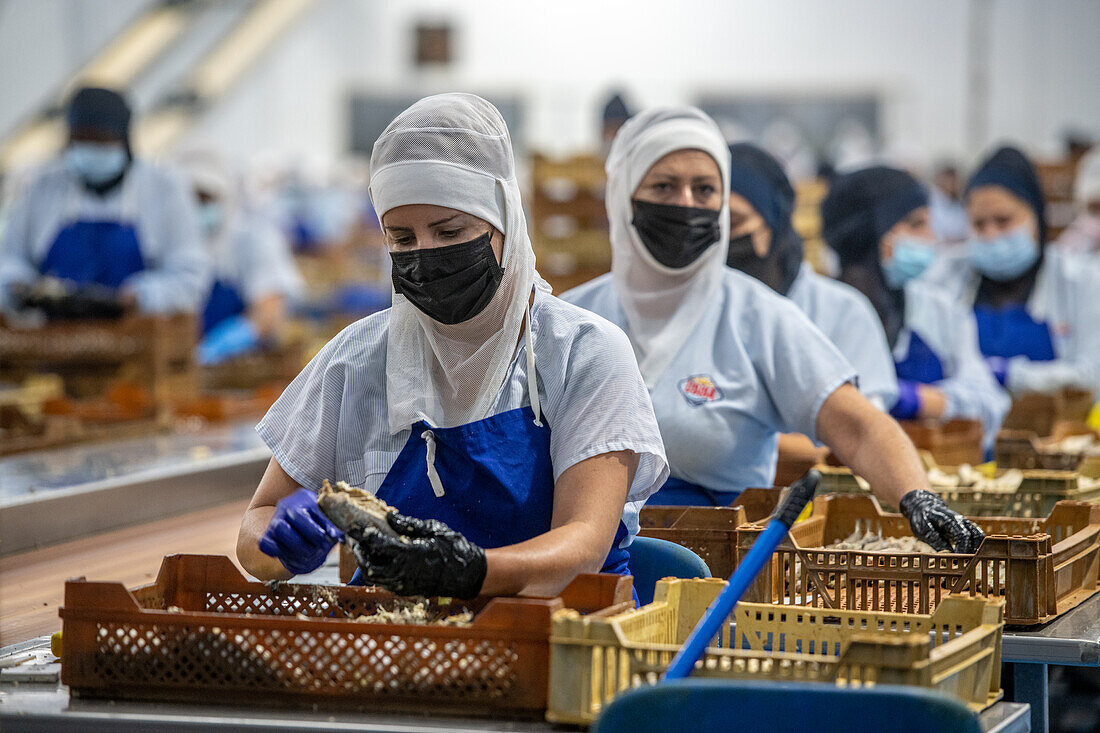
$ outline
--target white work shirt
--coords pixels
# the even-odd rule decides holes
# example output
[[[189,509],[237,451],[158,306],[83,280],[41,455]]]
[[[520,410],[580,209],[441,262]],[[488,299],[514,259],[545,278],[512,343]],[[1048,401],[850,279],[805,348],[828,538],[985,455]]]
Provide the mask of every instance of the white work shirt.
[[[1095,259],[1063,252],[1048,246],[1026,309],[1032,318],[1049,326],[1056,359],[1048,361],[1032,361],[1025,357],[1013,357],[1009,363],[1007,387],[1014,393],[1029,391],[1052,392],[1068,386],[1078,386],[1100,392],[1100,270]],[[969,262],[964,251],[941,255],[920,279],[944,289],[950,297],[969,310],[974,307],[981,277]]]
[[[136,294],[140,310],[148,313],[195,312],[203,306],[211,285],[211,265],[201,240],[194,199],[184,182],[173,174],[139,160],[134,160],[122,183],[103,198],[88,191],[80,180],[59,161],[48,164],[32,177],[8,208],[0,248],[0,292],[6,294],[12,284],[33,282],[40,276],[39,269],[61,229],[76,221],[116,221],[134,224],[146,269],[129,277],[122,286]]]
[[[604,320],[536,289],[531,314],[542,417],[551,429],[550,449],[555,482],[567,468],[588,458],[615,451],[633,451],[639,455],[639,463],[622,517],[629,534],[621,546],[627,546],[638,532],[638,513],[645,500],[667,479],[668,469],[656,419],[629,341],[622,331]],[[408,428],[392,436],[388,429],[385,373],[389,308],[353,323],[327,344],[290,385],[256,428],[283,470],[301,485],[316,490],[324,479],[340,480],[376,492],[412,433]],[[492,414],[529,406],[525,339],[521,339]]]
[[[798,431],[816,440],[818,412],[828,396],[845,383],[856,381],[856,371],[795,305],[750,276],[727,268],[715,297],[689,337],[650,392],[664,441],[672,476],[708,489],[736,493],[748,487],[771,486],[776,468],[779,434]],[[564,294],[562,298],[600,314],[625,330],[626,322],[612,278],[607,274]]]
[[[943,419],[967,418],[981,421],[984,429],[984,447],[991,448],[1012,401],[991,374],[980,352],[975,319],[972,312],[961,306],[940,289],[922,280],[915,280],[905,286],[905,323],[895,343],[892,357],[900,362],[907,356],[914,331],[940,360],[945,379],[931,385],[943,392],[946,404]]]
[[[816,273],[809,264],[803,263],[787,295],[838,349],[857,371],[860,390],[868,400],[884,411],[888,411],[897,400],[898,390],[894,362],[879,318],[869,300],[854,287]]]
[[[251,304],[266,296],[279,295],[292,300],[301,296],[302,281],[290,251],[289,244],[276,225],[267,217],[251,211],[235,211],[227,222],[224,231],[217,234],[209,246],[214,268],[214,278],[236,288],[245,304]]]

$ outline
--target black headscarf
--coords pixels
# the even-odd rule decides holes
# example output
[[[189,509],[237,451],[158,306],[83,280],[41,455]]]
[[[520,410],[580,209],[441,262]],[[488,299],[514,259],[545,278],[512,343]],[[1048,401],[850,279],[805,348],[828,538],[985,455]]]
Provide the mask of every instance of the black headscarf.
[[[904,324],[904,289],[889,289],[879,259],[879,245],[882,238],[892,227],[917,208],[928,205],[928,193],[921,183],[904,171],[880,166],[875,166],[836,177],[821,207],[823,238],[838,256],[840,265],[839,279],[860,290],[873,304],[882,322],[891,347],[895,342]]]
[[[793,229],[791,221],[795,197],[794,190],[781,166],[769,153],[751,143],[738,143],[730,146],[731,159],[730,174],[731,192],[743,196],[760,215],[771,232],[771,245],[767,254],[761,258],[753,251],[735,251],[732,247],[727,258],[728,265],[760,280],[781,294],[786,295],[798,273],[803,255],[803,242]]]
[[[92,131],[109,134],[121,140],[127,153],[128,164],[115,179],[96,185],[84,184],[88,189],[101,195],[117,186],[124,177],[133,159],[130,137],[131,110],[125,99],[118,93],[110,89],[91,87],[85,87],[78,90],[70,100],[66,117],[70,133],[74,131]]]
[[[602,119],[605,124],[614,122],[619,123],[625,122],[631,115],[622,96],[616,92],[607,102],[603,110]]]
[[[985,186],[1000,186],[1022,200],[1032,209],[1038,223],[1039,247],[1039,257],[1032,267],[1014,280],[1005,282],[996,281],[983,276],[977,296],[978,302],[1005,301],[1024,302],[1029,297],[1044,259],[1045,246],[1047,241],[1047,224],[1045,218],[1045,199],[1037,173],[1031,162],[1019,149],[1009,146],[1005,146],[996,150],[981,164],[968,181],[965,191],[967,199],[973,190]]]

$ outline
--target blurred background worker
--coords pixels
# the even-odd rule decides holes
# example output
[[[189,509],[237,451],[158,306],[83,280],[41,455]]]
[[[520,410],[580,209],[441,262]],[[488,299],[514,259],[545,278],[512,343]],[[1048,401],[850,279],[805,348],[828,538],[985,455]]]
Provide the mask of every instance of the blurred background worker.
[[[1076,217],[1056,243],[1063,251],[1100,257],[1100,147],[1082,157],[1079,163],[1074,188],[1074,198],[1077,211]]]
[[[861,291],[873,304],[891,347],[899,394],[890,411],[897,419],[936,418],[940,419],[969,418],[982,421],[986,448],[990,448],[1009,407],[1009,399],[992,378],[980,355],[974,318],[945,293],[918,279],[934,261],[936,250],[929,219],[928,193],[921,183],[904,171],[877,165],[836,178],[821,208],[824,240],[838,255],[840,267],[839,279]]]
[[[213,264],[214,280],[202,310],[202,340],[199,346],[200,363],[213,364],[255,350],[264,343],[276,340],[286,323],[289,303],[301,295],[302,283],[287,243],[275,223],[250,206],[243,194],[239,181],[222,158],[212,150],[194,149],[181,155],[177,163],[189,180],[198,202],[199,219],[206,248]]]
[[[992,153],[968,180],[966,198],[972,233],[964,254],[945,256],[927,273],[927,281],[943,285],[963,305],[975,311],[980,347],[997,379],[1012,392],[1033,391],[1048,392],[1071,386],[1095,390],[1100,384],[1097,356],[1100,352],[1100,300],[1097,296],[1097,267],[1089,260],[1048,247],[1043,193],[1033,165],[1018,149],[1004,146]]]
[[[778,293],[791,299],[857,369],[860,391],[881,410],[888,410],[898,397],[892,359],[879,319],[867,298],[855,288],[816,273],[803,259],[803,241],[790,223],[796,193],[780,165],[769,153],[749,142],[731,145],[730,243],[727,261],[729,266],[756,277]]]
[[[930,225],[937,242],[944,245],[955,245],[965,241],[970,229],[965,207],[962,201],[962,181],[957,165],[946,162],[938,165],[933,175],[932,184],[929,188]]]
[[[69,140],[59,159],[38,170],[12,202],[0,247],[0,283],[6,307],[19,306],[23,295],[42,277],[55,279],[68,297],[78,299],[88,288],[97,293],[108,292],[126,308],[135,307],[144,313],[195,312],[209,288],[209,261],[201,244],[196,211],[192,197],[180,179],[133,156],[130,141],[130,107],[117,92],[100,88],[82,88],[71,98],[67,113]]]
[[[602,116],[601,148],[606,154],[620,127],[630,118],[631,114],[622,95],[616,91],[608,100],[604,106]]]

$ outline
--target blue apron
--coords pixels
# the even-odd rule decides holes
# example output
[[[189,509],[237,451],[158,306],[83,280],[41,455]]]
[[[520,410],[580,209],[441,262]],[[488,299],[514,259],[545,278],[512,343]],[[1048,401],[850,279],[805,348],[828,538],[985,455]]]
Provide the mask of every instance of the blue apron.
[[[526,407],[504,412],[479,421],[452,428],[433,428],[421,420],[412,426],[412,433],[375,495],[405,514],[422,519],[438,519],[485,550],[519,543],[550,531],[554,493],[554,476],[550,453],[550,428],[547,424],[535,425],[533,409]],[[628,532],[621,520],[611,549],[600,572],[628,575],[628,551],[618,547]],[[434,443],[434,466],[445,492],[441,497],[434,493],[427,471],[428,439]],[[363,585],[362,573],[358,569],[349,584]]]
[[[707,489],[701,486],[679,479],[670,476],[657,492],[647,500],[647,504],[655,506],[713,506],[717,507],[728,506],[741,492],[723,492]]]
[[[76,221],[66,226],[59,232],[39,267],[40,274],[73,281],[80,285],[95,284],[117,289],[129,276],[146,269],[135,228],[132,224],[115,221]]]
[[[202,334],[207,334],[218,324],[228,318],[242,314],[246,311],[246,306],[237,289],[226,281],[219,279],[215,281],[207,300],[202,317]]]
[[[1038,322],[1031,318],[1024,305],[1017,305],[1004,308],[996,308],[986,305],[975,305],[974,312],[977,323],[980,349],[983,355],[1010,358],[1018,356],[1024,356],[1033,361],[1048,361],[1056,359],[1049,326],[1044,322]]]
[[[898,380],[906,380],[926,384],[932,384],[943,380],[945,375],[941,361],[931,348],[923,341],[915,331],[910,331],[910,341],[908,351],[904,359],[900,361],[894,361]]]

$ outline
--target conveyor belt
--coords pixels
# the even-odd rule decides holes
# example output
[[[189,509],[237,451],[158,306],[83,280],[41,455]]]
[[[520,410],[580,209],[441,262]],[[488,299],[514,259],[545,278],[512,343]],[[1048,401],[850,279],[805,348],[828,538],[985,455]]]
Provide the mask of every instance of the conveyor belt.
[[[253,429],[254,420],[237,424],[211,427],[193,431],[77,446],[0,458],[0,557],[102,532],[170,517],[251,496],[271,455]]]
[[[62,626],[57,612],[63,598],[65,579],[81,576],[91,579],[122,581],[128,588],[153,581],[164,555],[179,553],[224,554],[234,559],[237,533],[248,500],[234,502],[171,518],[0,558],[0,647],[59,630]]]

